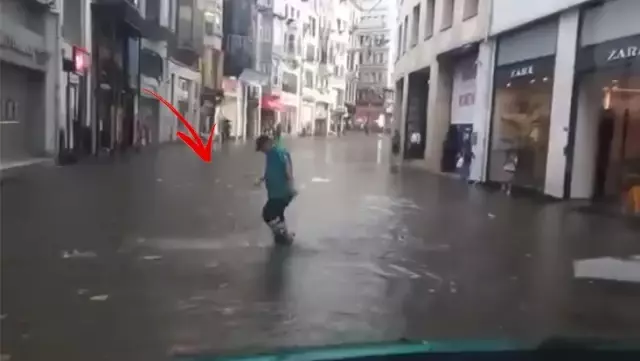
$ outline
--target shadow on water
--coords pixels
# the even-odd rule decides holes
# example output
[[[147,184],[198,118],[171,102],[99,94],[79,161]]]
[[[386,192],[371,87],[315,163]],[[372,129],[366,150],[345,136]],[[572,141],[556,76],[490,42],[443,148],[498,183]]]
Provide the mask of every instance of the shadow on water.
[[[288,285],[291,259],[293,248],[285,246],[275,246],[269,250],[269,253],[265,268],[265,275],[266,279],[264,283],[266,288],[266,294],[273,297],[277,298],[284,294]]]

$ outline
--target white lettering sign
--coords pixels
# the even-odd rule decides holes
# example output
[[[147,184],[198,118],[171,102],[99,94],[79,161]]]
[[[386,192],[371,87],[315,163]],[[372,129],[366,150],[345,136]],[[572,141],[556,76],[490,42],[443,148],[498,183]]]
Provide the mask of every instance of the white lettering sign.
[[[640,48],[637,46],[629,46],[627,47],[614,49],[610,50],[607,58],[607,62],[612,61],[634,58],[640,56]]]
[[[534,68],[533,64],[528,66],[522,67],[515,69],[512,70],[510,76],[511,78],[515,78],[527,76],[534,75]]]

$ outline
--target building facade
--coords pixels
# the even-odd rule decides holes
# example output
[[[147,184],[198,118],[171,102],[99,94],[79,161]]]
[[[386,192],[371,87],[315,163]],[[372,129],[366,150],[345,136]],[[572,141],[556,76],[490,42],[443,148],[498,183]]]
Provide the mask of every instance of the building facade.
[[[489,30],[491,2],[487,0],[466,0],[462,1],[442,0],[401,0],[396,20],[395,65],[395,82],[396,98],[394,116],[400,120],[397,124],[403,139],[403,152],[405,159],[418,159],[428,168],[435,171],[468,173],[472,179],[482,179],[483,153],[485,146],[489,88],[492,77],[493,46],[485,40]],[[459,154],[465,149],[474,153],[476,161],[457,168]]]
[[[262,32],[270,35],[270,55],[265,52],[266,45],[261,46],[261,72],[267,75],[268,85],[263,87],[262,112],[262,121],[265,126],[280,124],[284,132],[293,135],[326,135],[336,131],[342,122],[346,113],[347,56],[351,35],[349,30],[355,6],[351,2],[342,0],[292,1],[277,0],[272,4],[272,17],[261,16],[262,20],[270,23],[261,23]]]
[[[356,97],[355,123],[370,126],[375,124],[380,127],[384,127],[386,118],[385,95],[390,84],[390,74],[389,70],[392,27],[393,22],[391,9],[392,1],[365,0],[359,2],[360,10],[360,18],[354,32],[356,40],[355,54],[358,60],[359,68]]]
[[[34,0],[25,1],[11,0],[2,0],[0,4],[0,126],[0,162],[3,170],[17,166],[29,164],[44,158],[48,158],[56,154],[59,142],[58,135],[60,112],[57,89],[60,85],[61,50],[60,45],[60,4]]]
[[[222,89],[224,55],[222,51],[223,33],[223,0],[205,0],[204,5],[204,51],[201,63],[202,84],[201,97],[201,126],[200,131],[206,137],[212,130],[219,135],[220,127],[212,127],[219,122],[221,113],[220,108],[222,104],[224,93]]]
[[[637,105],[640,76],[640,26],[633,15],[640,13],[640,3],[632,0],[588,1],[539,1],[533,9],[516,9],[508,1],[498,0],[494,2],[491,36],[496,43],[495,82],[493,89],[493,111],[487,173],[487,181],[498,181],[503,175],[501,164],[508,153],[518,159],[515,177],[515,184],[557,198],[599,200],[620,200],[631,186],[640,185],[640,113]]]
[[[199,69],[203,46],[203,10],[195,0],[85,0],[77,1],[61,0],[62,34],[62,48],[61,85],[59,91],[61,153],[79,156],[109,152],[176,140],[176,131],[185,129],[172,112],[146,91],[151,91],[165,98],[186,116],[197,130],[200,126],[200,85],[202,81]]]

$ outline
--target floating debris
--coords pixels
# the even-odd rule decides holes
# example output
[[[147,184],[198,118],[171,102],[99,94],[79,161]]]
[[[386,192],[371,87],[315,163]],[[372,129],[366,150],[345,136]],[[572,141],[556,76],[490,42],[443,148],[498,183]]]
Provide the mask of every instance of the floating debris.
[[[93,301],[106,301],[109,297],[109,295],[105,294],[101,295],[98,295],[90,297],[90,300]]]
[[[149,255],[147,256],[143,256],[142,259],[145,260],[153,261],[156,260],[161,260],[163,257],[159,255]]]
[[[318,177],[313,177],[311,181],[315,183],[326,183],[330,182],[330,179]]]
[[[156,182],[163,182],[163,179],[162,178],[158,178],[157,177]]]
[[[1,354],[0,357],[0,361],[10,361],[12,359],[11,355],[7,354]]]
[[[86,289],[78,289],[76,293],[78,294],[76,295],[83,295],[88,293],[90,291]]]
[[[422,277],[420,275],[405,268],[394,264],[390,264],[389,267],[394,269],[409,276],[409,277],[413,279]]]
[[[62,258],[66,259],[73,258],[93,258],[97,257],[97,253],[90,251],[79,251],[76,249],[71,250],[73,251],[63,251],[62,254]]]
[[[495,219],[496,217],[496,215],[492,213],[488,213],[489,220],[490,219]]]
[[[0,320],[3,320],[7,318],[8,316],[7,314],[3,314],[1,315],[0,316]]]

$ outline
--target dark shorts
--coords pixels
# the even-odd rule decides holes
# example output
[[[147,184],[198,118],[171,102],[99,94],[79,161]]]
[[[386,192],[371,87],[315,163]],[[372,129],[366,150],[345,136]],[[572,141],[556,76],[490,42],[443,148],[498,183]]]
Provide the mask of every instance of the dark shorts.
[[[286,198],[279,198],[269,199],[264,206],[262,212],[262,217],[265,222],[269,222],[277,218],[284,223],[285,219],[284,213],[286,208],[290,203],[292,199],[290,196]]]

